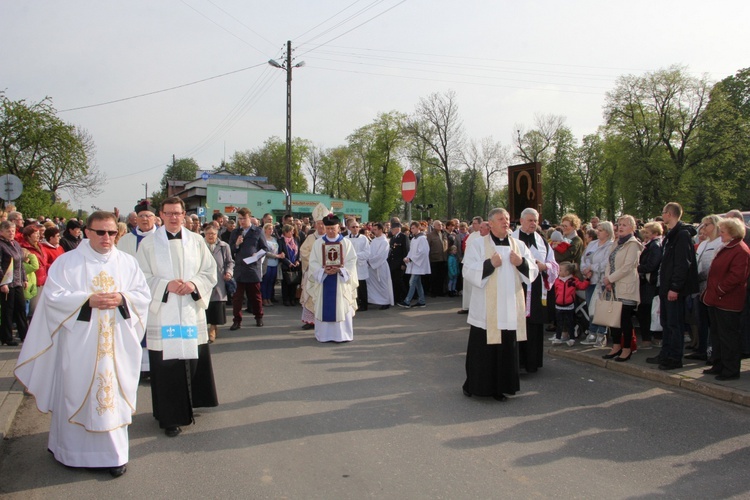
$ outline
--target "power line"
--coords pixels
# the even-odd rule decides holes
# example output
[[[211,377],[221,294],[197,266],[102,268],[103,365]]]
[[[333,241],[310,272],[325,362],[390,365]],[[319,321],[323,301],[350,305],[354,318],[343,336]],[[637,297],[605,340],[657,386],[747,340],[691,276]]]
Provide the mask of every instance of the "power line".
[[[340,14],[353,6],[362,0],[356,0],[343,9],[339,11],[325,20],[309,29],[293,39],[299,39],[303,36],[310,32],[326,23]]]
[[[320,44],[300,54],[300,56],[315,50],[349,33],[366,24],[383,15],[398,6],[406,2],[406,0],[401,0],[401,1],[385,10],[374,16],[368,19],[356,26],[332,38],[327,41]]]
[[[252,33],[260,38],[266,42],[270,45],[275,47],[276,45],[275,43],[269,40],[257,32],[233,15],[221,7],[211,0],[205,0],[225,14],[233,19]]]
[[[345,18],[328,28],[319,33],[308,40],[301,42],[298,46],[300,47],[308,44],[314,40],[323,36],[332,31],[373,8],[377,5],[385,1],[386,0],[374,0],[369,4]]]
[[[170,91],[190,86],[237,73],[262,66],[267,64],[264,62],[255,65],[206,78],[188,83],[168,88],[150,92],[133,96],[95,104],[59,110],[60,113],[65,112],[91,108],[107,105],[153,95]]]
[[[258,52],[265,57],[267,54],[242,38],[221,25],[189,4],[184,0],[180,0],[183,4],[191,9],[221,29],[239,40]]]
[[[490,87],[519,89],[524,90],[530,90],[530,87],[515,86],[473,82],[452,80],[425,78],[397,75],[360,71],[348,70],[344,70],[340,68],[332,68],[309,65],[309,69],[320,69],[329,71],[333,71],[367,75],[372,76],[385,76],[393,78],[398,78],[414,80],[449,83],[454,83],[474,85]],[[543,91],[594,95],[601,96],[603,93],[556,89],[534,88],[534,90]]]

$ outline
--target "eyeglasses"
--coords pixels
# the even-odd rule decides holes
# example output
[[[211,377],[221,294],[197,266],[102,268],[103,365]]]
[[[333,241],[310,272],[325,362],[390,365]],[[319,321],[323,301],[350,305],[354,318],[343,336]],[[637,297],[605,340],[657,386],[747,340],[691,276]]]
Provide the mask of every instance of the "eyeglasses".
[[[178,212],[161,212],[167,217],[177,217],[182,216],[185,212],[180,211]]]
[[[116,230],[100,230],[90,229],[90,231],[92,231],[101,237],[108,235],[113,238],[118,235],[118,231]]]

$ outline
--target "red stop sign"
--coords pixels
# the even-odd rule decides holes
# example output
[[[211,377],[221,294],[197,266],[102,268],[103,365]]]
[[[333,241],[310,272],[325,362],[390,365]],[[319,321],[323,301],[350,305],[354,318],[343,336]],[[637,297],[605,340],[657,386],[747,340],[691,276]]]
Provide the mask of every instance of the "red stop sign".
[[[416,176],[412,170],[407,170],[403,173],[401,187],[402,193],[402,197],[405,202],[411,202],[414,198],[416,194],[416,186],[417,188]]]

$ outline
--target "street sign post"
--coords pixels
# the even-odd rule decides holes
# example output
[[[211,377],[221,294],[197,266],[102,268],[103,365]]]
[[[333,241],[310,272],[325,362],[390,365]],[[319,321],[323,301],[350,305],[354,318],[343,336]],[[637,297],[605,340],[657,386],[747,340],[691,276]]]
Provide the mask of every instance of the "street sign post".
[[[415,174],[412,170],[406,170],[403,175],[401,184],[402,198],[406,203],[405,212],[406,220],[411,220],[411,203],[416,196],[417,180]]]

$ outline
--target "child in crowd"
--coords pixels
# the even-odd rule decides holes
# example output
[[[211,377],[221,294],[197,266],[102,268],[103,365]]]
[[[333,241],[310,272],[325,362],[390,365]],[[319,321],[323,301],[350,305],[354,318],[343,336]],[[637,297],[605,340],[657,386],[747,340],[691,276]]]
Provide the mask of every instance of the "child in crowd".
[[[585,280],[581,281],[575,276],[576,266],[573,262],[561,262],[559,265],[559,275],[554,284],[555,290],[556,330],[556,334],[552,344],[558,344],[567,343],[568,346],[572,346],[576,343],[573,337],[575,314],[575,299],[577,290],[584,290],[589,286],[589,282]]]
[[[565,240],[561,232],[557,230],[552,232],[550,239],[550,246],[558,252],[563,253],[570,247],[570,243]]]
[[[449,248],[449,252],[447,260],[448,274],[448,296],[453,297],[457,296],[456,288],[459,271],[459,264],[457,254],[457,247],[454,245]]]

